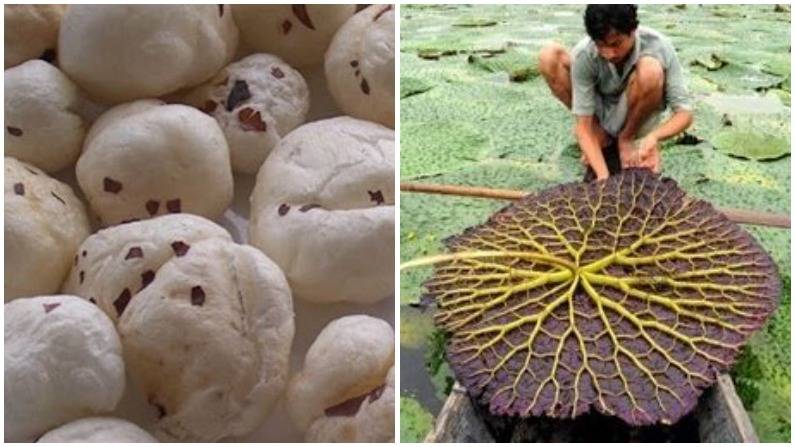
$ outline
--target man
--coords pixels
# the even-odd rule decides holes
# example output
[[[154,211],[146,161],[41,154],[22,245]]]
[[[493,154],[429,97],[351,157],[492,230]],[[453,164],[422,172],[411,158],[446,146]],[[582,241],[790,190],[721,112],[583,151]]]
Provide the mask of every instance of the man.
[[[588,5],[584,17],[587,36],[573,48],[571,57],[562,45],[552,43],[543,48],[540,54],[539,69],[554,95],[570,109],[576,117],[574,132],[586,163],[594,170],[597,179],[607,178],[609,174],[603,150],[616,143],[622,167],[647,167],[655,172],[661,171],[660,142],[682,132],[690,126],[693,120],[692,108],[680,65],[673,46],[665,36],[651,29],[638,26],[637,5]],[[673,111],[664,119],[666,107]]]

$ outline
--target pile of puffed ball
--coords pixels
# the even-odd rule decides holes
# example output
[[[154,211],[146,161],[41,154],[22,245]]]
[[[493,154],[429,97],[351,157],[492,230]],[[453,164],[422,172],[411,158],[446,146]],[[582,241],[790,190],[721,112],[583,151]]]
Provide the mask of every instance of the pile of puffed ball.
[[[263,425],[275,403],[283,398],[290,417],[308,441],[387,442],[394,440],[394,330],[388,322],[367,315],[348,315],[329,322],[308,350],[301,371],[288,371],[295,330],[293,299],[322,303],[376,303],[394,294],[394,56],[394,8],[390,5],[5,5],[5,442],[96,442],[215,441],[240,439]],[[251,198],[247,244],[238,244],[219,222],[233,199],[236,176],[257,174]],[[345,115],[306,123],[311,100],[305,73],[314,67],[324,70],[327,91]],[[158,418],[147,430],[112,415],[127,387],[136,386]],[[78,191],[59,179],[66,172],[77,178]]]

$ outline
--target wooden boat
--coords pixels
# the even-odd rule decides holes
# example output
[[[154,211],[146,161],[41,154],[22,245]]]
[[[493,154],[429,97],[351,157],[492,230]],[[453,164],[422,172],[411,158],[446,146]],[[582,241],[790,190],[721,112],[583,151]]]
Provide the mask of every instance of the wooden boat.
[[[696,409],[672,426],[631,427],[615,418],[593,414],[585,415],[575,420],[553,420],[549,418],[497,418],[490,415],[486,409],[473,402],[459,383],[455,384],[436,420],[435,426],[427,436],[424,442],[598,442],[603,441],[623,442],[655,441],[727,443],[744,442],[760,442],[729,376],[723,373],[712,387],[703,394]]]

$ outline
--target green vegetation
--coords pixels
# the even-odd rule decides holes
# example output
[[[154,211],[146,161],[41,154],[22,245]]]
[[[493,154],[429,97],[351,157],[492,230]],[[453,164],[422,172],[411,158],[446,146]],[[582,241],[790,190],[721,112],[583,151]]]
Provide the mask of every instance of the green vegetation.
[[[450,392],[455,382],[453,373],[445,359],[445,346],[447,339],[443,332],[434,329],[430,334],[428,343],[429,349],[426,354],[426,367],[437,392],[437,396],[443,401]]]
[[[400,441],[404,443],[418,442],[422,442],[425,437],[431,429],[433,425],[433,416],[426,410],[413,398],[401,395],[400,400],[400,416],[401,420],[400,435]]]

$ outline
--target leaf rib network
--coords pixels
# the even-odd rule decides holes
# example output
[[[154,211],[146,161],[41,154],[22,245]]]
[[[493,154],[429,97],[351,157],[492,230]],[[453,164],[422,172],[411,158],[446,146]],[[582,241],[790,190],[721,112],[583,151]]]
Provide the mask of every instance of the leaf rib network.
[[[446,355],[458,379],[496,415],[573,418],[592,408],[635,425],[673,423],[693,409],[701,392],[715,381],[718,374],[728,370],[751,333],[760,328],[777,304],[780,287],[774,263],[749,234],[703,201],[689,197],[671,179],[661,179],[647,171],[629,170],[602,182],[566,184],[529,196],[493,215],[488,221],[446,241],[450,254],[438,256],[433,277],[425,283],[427,297],[437,302],[436,324],[450,335]]]

